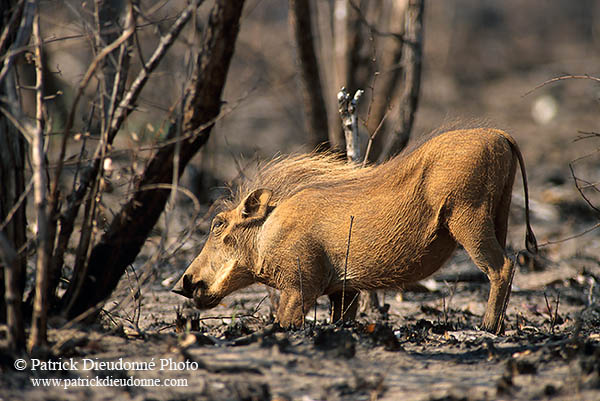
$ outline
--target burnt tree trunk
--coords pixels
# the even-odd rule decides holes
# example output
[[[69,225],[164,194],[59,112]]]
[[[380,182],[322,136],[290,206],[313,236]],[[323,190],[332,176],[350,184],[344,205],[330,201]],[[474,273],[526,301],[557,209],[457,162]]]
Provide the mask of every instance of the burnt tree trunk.
[[[10,349],[21,350],[25,345],[25,338],[22,313],[22,300],[25,281],[26,264],[25,253],[22,249],[26,242],[26,199],[21,199],[25,191],[25,159],[26,143],[24,138],[4,114],[0,112],[0,226],[0,241],[2,241],[0,252],[0,322],[6,322],[8,326],[8,341]],[[17,2],[12,0],[0,0],[0,24],[7,33],[5,41],[0,49],[0,54],[4,54],[16,39],[17,31],[22,14],[23,6],[16,9]],[[4,79],[0,81],[0,106],[7,109],[14,117],[20,115],[20,102],[17,89],[16,74],[13,66],[6,74]]]
[[[406,12],[403,57],[402,65],[404,71],[403,90],[400,101],[400,109],[399,122],[389,137],[379,157],[380,162],[398,153],[405,147],[410,135],[418,105],[421,75],[423,42],[423,32],[424,0],[409,0]]]
[[[336,90],[343,86],[352,94],[359,90],[366,90],[372,70],[369,48],[369,56],[365,56],[364,46],[374,46],[365,41],[365,28],[361,18],[365,18],[362,14],[362,10],[376,9],[381,7],[380,2],[368,2],[364,0],[351,4],[346,0],[335,0],[334,19],[334,31],[335,63],[337,82],[337,86]]]
[[[9,343],[12,349],[21,349],[24,345],[24,335],[21,308],[25,279],[25,262],[24,251],[17,253],[26,242],[26,204],[25,199],[18,205],[21,196],[25,190],[24,172],[25,168],[25,142],[23,136],[0,114],[0,224],[7,224],[0,231],[0,235],[4,236],[5,242],[6,256],[0,259],[0,322],[7,322],[9,329]],[[0,96],[5,96],[6,81],[10,80],[12,74],[9,74],[0,91]],[[13,251],[15,255],[7,255]],[[13,217],[8,217],[11,212]]]
[[[335,0],[333,6],[333,44],[335,61],[333,69],[334,73],[335,88],[333,88],[333,93],[337,93],[343,87],[347,89],[350,94],[352,94],[359,89],[365,90],[364,81],[368,67],[364,68],[364,60],[361,59],[361,49],[364,43],[361,27],[360,15],[358,10],[346,0]],[[335,129],[338,129],[341,134],[341,138],[345,138],[345,128],[336,124]],[[359,149],[359,142],[354,145]]]
[[[330,143],[336,145],[334,140],[328,137],[329,133],[327,112],[324,99],[319,68],[315,51],[311,18],[310,0],[290,0],[289,7],[289,20],[296,46],[297,56],[300,69],[301,90],[305,112],[307,119],[308,143],[313,148],[326,144],[328,148]]]
[[[68,318],[74,318],[108,297],[117,285],[127,266],[133,262],[163,210],[169,196],[169,190],[155,188],[161,184],[172,184],[176,144],[172,143],[163,147],[154,155],[144,173],[134,195],[115,217],[106,233],[92,250],[86,276],[80,290],[72,300],[64,300],[72,306],[66,313]],[[215,118],[219,115],[221,104],[221,97],[239,28],[239,22],[244,0],[217,0],[210,16],[202,48],[199,54],[192,78],[186,90],[183,108],[182,136],[194,135],[182,142],[179,155],[179,177],[188,162],[207,141]],[[169,132],[168,139],[176,138],[176,128]]]

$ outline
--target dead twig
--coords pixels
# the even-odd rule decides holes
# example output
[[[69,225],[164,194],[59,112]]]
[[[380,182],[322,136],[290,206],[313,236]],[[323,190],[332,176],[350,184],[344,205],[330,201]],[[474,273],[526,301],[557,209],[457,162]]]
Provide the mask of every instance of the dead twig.
[[[302,321],[302,328],[305,329],[305,314],[304,316],[305,310],[305,305],[303,289],[303,282],[300,261],[299,256],[297,259],[299,282],[299,283],[301,299]]]
[[[443,294],[442,301],[442,307],[444,319],[444,325],[447,326],[448,324],[448,318],[451,307],[450,308],[451,303],[456,291],[458,283],[458,277],[459,279],[458,275],[452,286],[450,286],[445,280],[445,285],[450,288],[449,298],[447,303],[446,300],[445,294]]]
[[[582,75],[565,75],[553,78],[543,82],[532,89],[523,94],[522,97],[526,97],[533,92],[545,86],[559,81],[573,79],[585,79],[600,82],[600,78],[592,76],[588,74],[584,74]]]
[[[544,247],[568,241],[574,239],[578,238],[591,232],[599,228],[600,228],[600,223],[598,223],[593,226],[587,229],[582,232],[576,234],[562,239],[552,241],[548,241],[544,243],[538,245],[538,248]]]
[[[84,76],[77,89],[72,106],[65,125],[63,136],[61,143],[58,161],[58,165],[56,169],[55,176],[50,193],[50,197],[55,203],[59,184],[60,177],[62,173],[62,161],[64,158],[66,151],[66,144],[73,125],[78,103],[83,95],[84,91],[96,70],[99,66],[102,60],[119,47],[123,43],[128,40],[135,30],[133,26],[123,32],[118,39],[104,48],[96,56],[88,68]]]
[[[0,225],[0,231],[1,233],[8,224],[11,220],[31,191],[33,187],[33,176],[29,181],[25,189],[21,194],[11,209],[8,213],[4,221]]]
[[[190,3],[173,24],[170,30],[165,36],[161,37],[160,42],[146,64],[145,64],[127,92],[119,104],[111,121],[109,132],[109,138],[114,137],[124,120],[132,109],[133,104],[136,102],[142,89],[147,81],[150,75],[156,68],[178,36],[196,8],[204,1],[202,0],[195,0]]]
[[[69,202],[69,206],[62,216],[68,220],[64,226],[68,227],[72,226],[72,222],[76,217],[82,201],[89,187],[95,188],[92,183],[96,178],[102,167],[101,159],[106,156],[107,148],[111,145],[118,130],[131,110],[133,105],[137,100],[150,75],[155,69],[177,37],[195,9],[203,1],[197,0],[190,3],[175,22],[168,33],[162,37],[156,49],[148,61],[143,67],[131,86],[114,111],[105,131],[102,136],[101,146],[92,159],[92,164],[82,172],[80,185],[74,196]],[[62,168],[66,144],[73,122],[74,114],[79,100],[90,79],[102,60],[128,40],[135,30],[135,25],[132,21],[119,38],[102,50],[95,58],[79,86],[64,132],[61,145],[61,150],[50,199],[53,202],[57,202],[57,190]],[[73,295],[70,299],[76,299]]]
[[[346,255],[345,258],[344,271],[342,287],[341,313],[341,320],[343,323],[345,312],[344,308],[345,298],[346,287],[347,275],[347,271],[350,249],[351,235],[354,218],[351,214],[350,219],[350,223],[348,235]]]
[[[14,6],[9,21],[3,29],[0,35],[0,52],[3,52],[4,48],[6,45],[9,38],[17,28],[18,20],[21,18],[24,0],[19,0]]]
[[[360,295],[360,292],[357,292],[351,301],[345,309],[343,313],[344,316],[346,312],[348,312],[352,306],[357,300]]]
[[[600,209],[595,206],[591,201],[585,194],[583,190],[579,184],[579,182],[584,180],[579,179],[575,174],[572,161],[569,164],[570,171],[576,187],[581,196],[588,205],[591,208],[597,213],[600,215]]]
[[[4,115],[14,126],[23,136],[27,140],[30,144],[32,140],[30,125],[28,122],[22,121],[9,110],[1,106],[0,105],[0,110]]]
[[[32,31],[33,22],[37,7],[37,0],[28,0],[23,4],[19,5],[18,9],[22,9],[22,17],[20,26],[15,39],[10,49],[4,59],[4,63],[2,68],[0,71],[0,82],[3,81],[11,67],[14,59],[17,55],[29,49],[29,46],[26,46]],[[11,27],[16,21],[9,21],[9,22],[3,31],[1,39],[4,43],[10,34]],[[19,15],[19,12],[15,12],[14,15]]]
[[[393,106],[392,106],[388,108],[388,109],[374,131],[369,137],[369,139],[362,164],[362,167],[365,167],[368,161],[374,139],[376,138],[379,132],[384,125],[384,123],[393,108]]]
[[[139,325],[139,321],[141,316],[142,298],[142,287],[139,281],[139,277],[134,269],[131,265],[130,268],[135,280],[135,286],[131,286],[131,280],[127,272],[128,283],[130,284],[129,288],[131,297],[135,303],[135,307],[133,312],[133,316],[128,318],[129,322],[133,325],[137,332],[141,333],[142,331]]]
[[[548,314],[550,319],[551,329],[551,333],[554,334],[554,328],[557,322],[558,318],[558,310],[560,299],[560,294],[558,291],[555,306],[554,313],[550,305],[545,291],[544,293],[544,297]]]
[[[588,132],[579,130],[578,133],[579,134],[573,141],[573,143],[583,140],[589,139],[592,138],[598,138],[600,137],[600,133],[594,132]]]

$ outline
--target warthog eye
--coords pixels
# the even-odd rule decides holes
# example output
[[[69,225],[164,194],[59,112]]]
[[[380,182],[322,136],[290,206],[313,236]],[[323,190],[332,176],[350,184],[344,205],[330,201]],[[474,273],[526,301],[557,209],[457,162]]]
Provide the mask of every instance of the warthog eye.
[[[211,229],[211,232],[215,233],[219,231],[224,228],[225,224],[225,220],[224,220],[220,218],[216,218],[213,222]]]

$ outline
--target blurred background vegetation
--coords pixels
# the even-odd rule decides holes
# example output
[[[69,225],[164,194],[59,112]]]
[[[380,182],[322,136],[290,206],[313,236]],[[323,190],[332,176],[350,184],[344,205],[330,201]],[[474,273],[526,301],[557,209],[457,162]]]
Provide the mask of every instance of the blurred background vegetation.
[[[572,142],[581,132],[598,132],[599,87],[595,82],[580,80],[548,85],[524,96],[543,81],[567,74],[600,74],[600,4],[596,1],[445,0],[425,2],[423,54],[419,101],[411,138],[445,127],[492,125],[508,130],[521,145],[528,167],[538,219],[553,223],[540,229],[542,238],[576,232],[593,218],[572,184],[568,162],[590,152],[590,140]],[[210,204],[228,192],[227,187],[253,173],[258,161],[270,159],[279,154],[313,151],[315,143],[307,120],[294,38],[289,23],[289,3],[276,0],[247,0],[240,17],[240,29],[222,99],[221,111],[206,144],[191,160],[181,178],[182,187],[189,190],[200,202],[194,207],[187,194],[173,196],[131,272],[151,261],[146,280],[171,278],[199,248],[211,214]],[[142,69],[140,60],[147,60],[188,2],[177,0],[101,1],[39,0],[40,31],[43,39],[46,155],[51,170],[57,162],[64,130],[80,81],[103,45],[96,44],[97,10],[110,2],[112,9],[106,19],[115,29],[104,33],[114,40],[126,28],[127,7],[134,7],[136,29],[128,48],[130,65],[124,82],[127,89]],[[90,222],[98,241],[129,198],[154,153],[180,120],[185,97],[208,26],[208,15],[217,2],[206,1],[199,7],[151,77],[115,139],[104,162],[100,202]],[[362,39],[355,47],[356,66],[353,74],[339,73],[344,67],[335,44],[336,18],[344,18],[335,0],[311,0],[314,49],[320,69],[323,101],[328,113],[329,137],[339,123],[336,95],[342,85],[367,91],[360,105],[362,149],[382,117],[374,105],[383,104],[383,111],[391,108],[384,133],[376,138],[381,142],[399,124],[398,100],[405,84],[402,79],[390,93],[388,77],[402,70],[398,60],[388,60],[405,28],[403,12],[392,12],[394,6],[406,7],[406,1],[346,2],[346,14],[361,9],[361,16],[353,26]],[[84,90],[66,148],[64,173],[58,185],[66,197],[77,179],[80,161],[91,158],[98,143],[102,122],[99,99],[105,75],[98,71]],[[16,60],[17,86],[24,123],[35,124],[36,102],[34,57],[31,48]],[[65,292],[75,263],[79,233],[77,229],[67,248],[57,293]],[[575,167],[577,175],[592,183],[600,182],[600,167],[596,156]],[[19,250],[26,257],[27,275],[25,294],[33,294],[35,245]],[[33,200],[26,202],[29,241],[37,235]],[[5,24],[23,2],[3,0]],[[558,216],[544,214],[544,204],[558,205]],[[31,163],[24,163],[25,183],[32,177]],[[76,224],[86,224],[81,211]],[[594,197],[594,185],[587,189]]]

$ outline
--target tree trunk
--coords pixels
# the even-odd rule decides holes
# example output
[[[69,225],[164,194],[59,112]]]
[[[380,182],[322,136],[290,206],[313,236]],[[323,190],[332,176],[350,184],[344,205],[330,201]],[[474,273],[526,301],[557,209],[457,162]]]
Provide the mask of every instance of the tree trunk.
[[[0,112],[0,226],[0,233],[2,244],[0,255],[0,322],[7,322],[9,347],[15,351],[23,349],[25,345],[25,337],[22,313],[22,300],[25,281],[26,253],[22,248],[26,242],[26,199],[20,199],[25,193],[25,157],[26,143],[24,138],[4,114]],[[15,10],[16,0],[0,0],[0,22],[3,29],[7,29],[6,41],[0,49],[0,54],[6,54],[6,51],[15,40],[18,24],[21,20],[23,6]],[[0,98],[8,99],[4,105],[13,116],[20,116],[20,100],[17,90],[16,75],[14,67],[7,71],[5,78],[0,83]]]
[[[79,291],[71,295],[72,299],[67,298],[63,301],[70,306],[66,312],[68,318],[74,318],[105,299],[111,294],[128,265],[133,262],[163,210],[169,196],[169,189],[155,189],[157,185],[172,183],[174,168],[173,160],[176,146],[172,143],[163,147],[154,155],[145,171],[134,195],[115,217],[109,228],[100,241],[92,250],[88,267],[88,273]],[[202,49],[199,53],[193,76],[186,90],[183,108],[182,136],[194,135],[182,143],[179,156],[179,177],[188,162],[207,141],[215,118],[219,115],[221,104],[221,97],[239,28],[239,20],[244,2],[243,0],[217,0],[211,13],[205,35]],[[169,132],[168,139],[176,138],[177,127]]]
[[[308,142],[312,149],[324,144],[329,148],[328,127],[328,120],[317,59],[314,46],[311,16],[310,0],[290,0],[289,9],[289,20],[295,41],[298,61],[300,69],[301,90],[305,112],[307,119],[306,128],[308,132]]]
[[[368,130],[371,135],[379,128],[378,139],[374,141],[372,150],[368,156],[370,161],[376,161],[386,143],[386,126],[393,125],[390,118],[382,122],[389,110],[397,101],[396,96],[399,84],[403,75],[402,60],[404,45],[403,35],[406,27],[404,22],[408,0],[393,0],[385,3],[382,15],[382,29],[393,35],[378,42],[378,68],[381,73],[376,82],[376,95],[374,96],[370,114],[368,118]]]
[[[408,6],[406,11],[405,24],[404,49],[403,52],[404,87],[400,102],[400,112],[399,121],[393,132],[390,136],[379,157],[380,162],[400,152],[405,146],[408,141],[414,121],[419,99],[422,58],[423,36],[424,0],[409,0]]]
[[[25,344],[22,314],[22,301],[25,279],[26,263],[24,250],[17,254],[15,250],[20,250],[26,242],[26,203],[24,199],[17,208],[17,205],[25,189],[24,178],[25,142],[23,136],[0,114],[0,224],[7,224],[0,232],[5,238],[5,257],[0,258],[0,322],[7,322],[9,330],[9,346],[15,350],[22,349]],[[14,90],[14,82],[8,83],[15,77],[10,72],[2,84],[3,89],[10,85]],[[7,90],[0,90],[0,96],[5,96]],[[9,250],[15,254],[9,257]],[[11,218],[9,220],[9,213],[13,213]]]

